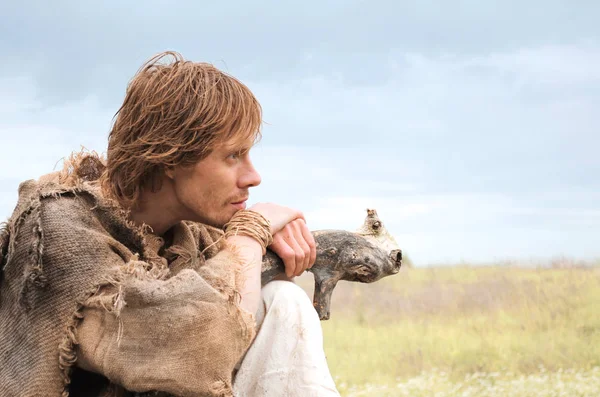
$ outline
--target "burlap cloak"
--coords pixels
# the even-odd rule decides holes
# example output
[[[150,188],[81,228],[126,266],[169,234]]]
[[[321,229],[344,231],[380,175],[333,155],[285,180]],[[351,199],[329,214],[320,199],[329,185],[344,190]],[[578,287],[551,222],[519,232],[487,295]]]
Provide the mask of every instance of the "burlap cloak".
[[[122,395],[157,390],[179,395],[231,396],[232,370],[254,338],[254,318],[239,307],[238,278],[233,270],[240,261],[234,250],[218,240],[221,231],[198,224],[182,222],[170,231],[167,241],[129,223],[119,207],[104,199],[93,182],[79,181],[65,185],[50,177],[45,183],[31,180],[20,184],[18,205],[0,233],[0,396]]]

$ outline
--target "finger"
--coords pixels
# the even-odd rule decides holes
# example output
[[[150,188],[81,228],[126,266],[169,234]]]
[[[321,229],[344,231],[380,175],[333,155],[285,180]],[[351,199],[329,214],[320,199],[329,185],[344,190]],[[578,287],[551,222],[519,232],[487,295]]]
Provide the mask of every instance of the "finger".
[[[285,211],[287,215],[289,220],[288,220],[287,224],[291,223],[299,219],[305,220],[305,217],[302,211],[293,208],[287,207],[283,207],[279,207]]]
[[[302,262],[304,262],[304,256],[300,247],[294,236],[294,227],[288,223],[282,230],[281,237],[282,235],[283,239],[287,244],[294,252],[294,261],[295,265],[293,269],[292,275],[298,274],[298,268],[302,266]]]
[[[296,217],[296,219],[301,219],[306,222],[305,217],[302,211],[298,211]]]
[[[305,255],[304,250],[300,242],[303,240],[302,235],[297,232],[295,227],[292,223],[285,226],[285,232],[283,236],[286,241],[290,247],[294,250],[295,254],[295,266],[294,275],[298,276],[302,274],[304,270]]]
[[[273,252],[277,254],[284,262],[285,272],[287,277],[292,277],[295,271],[296,267],[296,257],[294,249],[290,246],[283,236],[283,230],[274,235],[273,239],[273,243],[270,248]]]
[[[298,220],[294,222],[293,226],[295,230],[295,238],[298,243],[303,251],[304,255],[304,260],[302,264],[302,272],[309,268],[311,259],[311,248],[309,242],[306,238],[307,237],[304,232],[304,229],[306,229],[305,221],[301,220]]]
[[[312,268],[316,260],[316,243],[313,235],[310,231],[306,223],[307,222],[301,222],[301,229],[304,239],[309,246],[310,252],[307,256],[309,256],[308,268]]]

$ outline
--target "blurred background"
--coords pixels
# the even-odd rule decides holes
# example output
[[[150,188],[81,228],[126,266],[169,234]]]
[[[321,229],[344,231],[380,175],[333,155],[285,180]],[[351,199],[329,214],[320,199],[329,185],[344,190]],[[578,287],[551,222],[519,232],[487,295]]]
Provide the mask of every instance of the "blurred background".
[[[600,318],[594,309],[600,302],[598,265],[600,225],[600,111],[600,3],[593,1],[415,1],[411,2],[343,0],[290,2],[258,0],[250,2],[147,1],[139,2],[26,1],[0,3],[0,219],[6,219],[15,207],[18,183],[61,167],[61,159],[82,147],[104,153],[112,118],[122,102],[127,83],[146,59],[163,50],[176,50],[189,60],[209,62],[244,81],[254,92],[264,108],[263,139],[251,153],[264,182],[251,194],[250,202],[272,201],[304,210],[311,229],[357,229],[364,220],[366,208],[375,208],[415,268],[372,285],[340,285],[334,294],[332,319],[324,323],[326,350],[343,395],[495,395],[516,396],[563,395],[592,396],[600,387]],[[304,277],[299,281],[311,295],[311,281]]]
[[[597,154],[600,92],[600,3],[580,1],[477,2],[313,1],[298,2],[258,1],[246,2],[146,1],[143,5],[116,1],[84,2],[4,1],[0,7],[0,138],[0,216],[7,217],[14,207],[18,182],[51,171],[60,159],[82,146],[103,153],[111,121],[124,96],[126,84],[146,59],[163,50],[180,51],[187,59],[210,62],[241,79],[255,92],[264,109],[264,138],[252,155],[264,179],[250,200],[268,200],[300,208],[307,214],[311,227],[353,229],[361,224],[365,208],[376,208],[389,229],[417,265],[462,261],[482,263],[513,259],[543,260],[563,255],[588,260],[600,257],[600,158]]]

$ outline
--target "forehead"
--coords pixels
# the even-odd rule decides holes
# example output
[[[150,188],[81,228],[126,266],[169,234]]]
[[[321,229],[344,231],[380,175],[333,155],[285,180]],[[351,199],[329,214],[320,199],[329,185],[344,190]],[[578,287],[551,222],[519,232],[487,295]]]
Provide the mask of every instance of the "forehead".
[[[229,151],[238,151],[243,152],[248,151],[254,146],[256,142],[256,138],[252,136],[248,137],[247,135],[246,137],[240,136],[242,137],[237,137],[229,139],[217,146],[221,149]]]

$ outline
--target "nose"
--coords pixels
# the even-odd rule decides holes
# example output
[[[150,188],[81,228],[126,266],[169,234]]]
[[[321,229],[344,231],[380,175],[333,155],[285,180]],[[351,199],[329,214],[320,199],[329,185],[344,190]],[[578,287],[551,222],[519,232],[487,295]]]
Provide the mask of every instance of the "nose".
[[[402,262],[402,251],[398,249],[399,250],[392,250],[390,253],[390,257],[392,261],[396,271],[400,269]]]
[[[260,175],[254,167],[254,166],[250,160],[248,160],[247,165],[244,169],[243,173],[239,179],[239,184],[241,189],[246,189],[250,187],[254,187],[260,185],[262,180]]]

